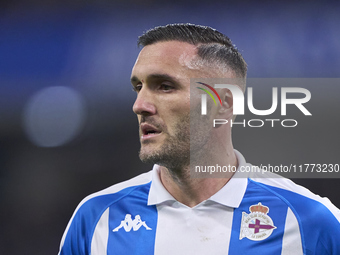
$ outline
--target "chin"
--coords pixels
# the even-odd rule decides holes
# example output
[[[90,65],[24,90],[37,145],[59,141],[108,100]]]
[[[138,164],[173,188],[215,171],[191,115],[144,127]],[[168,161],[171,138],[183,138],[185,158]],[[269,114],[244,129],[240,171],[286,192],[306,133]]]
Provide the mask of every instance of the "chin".
[[[157,146],[153,146],[149,144],[150,145],[143,145],[141,148],[139,152],[139,156],[142,162],[146,163],[150,163],[154,164],[158,163],[159,159],[159,158],[163,157],[160,155],[162,150],[155,148]]]
[[[142,149],[139,153],[140,160],[144,163],[155,164],[163,166],[169,169],[175,169],[183,167],[189,164],[190,162],[190,156],[186,157],[184,152],[178,151],[164,151],[163,149],[150,151],[152,150],[147,151]]]

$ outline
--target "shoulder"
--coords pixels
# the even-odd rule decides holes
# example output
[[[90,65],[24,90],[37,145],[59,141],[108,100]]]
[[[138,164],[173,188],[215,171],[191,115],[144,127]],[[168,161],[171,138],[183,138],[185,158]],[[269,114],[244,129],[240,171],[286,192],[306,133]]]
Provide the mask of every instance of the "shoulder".
[[[96,202],[100,203],[101,200],[105,200],[105,198],[110,197],[110,201],[112,202],[112,198],[120,199],[120,198],[125,196],[127,195],[132,191],[138,188],[151,182],[152,178],[152,171],[149,171],[149,172],[139,175],[129,180],[122,182],[118,183],[107,188],[92,194],[84,198],[79,204],[76,210],[77,211],[78,210],[83,206],[88,203],[96,203]]]
[[[73,214],[64,233],[61,243],[61,249],[63,246],[63,250],[69,250],[69,253],[65,252],[65,254],[88,254],[84,251],[87,251],[92,238],[93,232],[102,215],[106,212],[109,207],[113,206],[120,205],[119,201],[130,196],[139,197],[137,198],[147,200],[148,192],[151,182],[152,171],[150,171],[123,182],[116,184],[98,192],[92,194],[83,199],[79,204]],[[137,193],[137,195],[133,195]]]
[[[329,198],[323,198],[315,194],[309,190],[297,184],[290,180],[271,173],[266,173],[265,177],[253,176],[253,178],[249,178],[249,186],[253,187],[254,190],[262,190],[271,196],[280,201],[281,204],[285,204],[290,212],[294,215],[294,221],[297,222],[301,236],[303,246],[306,252],[315,252],[312,254],[318,254],[326,252],[328,254],[339,254],[340,252],[339,238],[340,234],[340,210],[330,202]]]
[[[151,170],[150,172],[144,173],[135,177],[131,179],[111,186],[98,192],[92,194],[86,197],[80,202],[75,211],[73,217],[80,211],[85,212],[83,211],[91,210],[91,211],[95,210],[101,212],[105,210],[110,204],[114,203],[124,197],[128,195],[135,190],[141,187],[150,183],[152,178],[151,177]]]
[[[332,204],[328,198],[321,197],[315,194],[306,188],[302,186],[295,183],[289,179],[282,177],[272,173],[267,173],[259,175],[253,175],[250,179],[250,181],[259,186],[269,191],[277,196],[290,206],[297,209],[298,212],[306,215],[314,213],[316,209],[321,210],[319,213],[323,212],[332,214],[335,219],[340,223],[340,210]]]

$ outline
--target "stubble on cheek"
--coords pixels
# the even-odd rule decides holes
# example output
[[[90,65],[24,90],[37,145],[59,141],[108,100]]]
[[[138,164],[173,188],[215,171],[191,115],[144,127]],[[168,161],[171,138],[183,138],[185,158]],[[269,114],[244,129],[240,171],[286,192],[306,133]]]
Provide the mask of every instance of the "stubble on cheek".
[[[164,132],[162,135],[166,136],[163,141],[160,145],[150,143],[141,145],[141,149],[139,153],[139,156],[142,162],[162,165],[168,168],[178,167],[179,165],[188,164],[190,159],[190,120],[189,115],[181,117],[174,127],[173,135],[168,132]]]
[[[202,115],[201,112],[201,104],[196,104],[191,108],[190,115],[190,154],[193,155],[200,151],[204,150],[207,143],[210,138],[212,127],[212,115],[209,111],[210,108],[211,110],[212,102],[208,101],[207,103],[207,107],[208,111],[207,115]]]

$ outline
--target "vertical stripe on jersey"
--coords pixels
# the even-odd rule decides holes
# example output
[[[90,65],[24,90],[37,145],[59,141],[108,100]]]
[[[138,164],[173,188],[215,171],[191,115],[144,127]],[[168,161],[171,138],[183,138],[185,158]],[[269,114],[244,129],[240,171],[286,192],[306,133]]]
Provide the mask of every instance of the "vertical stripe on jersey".
[[[109,207],[102,215],[99,221],[98,222],[94,232],[91,244],[91,254],[96,255],[107,255],[107,244],[109,231],[108,226],[109,228]]]
[[[233,224],[229,250],[229,255],[248,254],[250,250],[252,254],[271,255],[281,255],[282,246],[282,242],[286,219],[287,209],[287,205],[269,190],[260,185],[250,180],[244,197],[239,207],[234,210]],[[267,215],[271,218],[276,229],[274,229],[270,236],[263,240],[251,240],[246,237],[240,239],[240,235],[242,216],[242,212],[250,214],[249,208],[253,205],[257,205],[259,203],[269,208]]]
[[[304,254],[340,254],[339,238],[340,234],[340,229],[338,220],[323,204],[315,200],[307,198],[299,194],[278,188],[269,186],[272,191],[275,192],[286,200],[295,216],[299,224],[301,236],[301,242]]]
[[[106,194],[93,197],[83,203],[76,211],[70,223],[61,248],[60,255],[97,255],[96,251],[107,254],[142,254],[146,250],[148,251],[143,254],[153,254],[153,250],[154,244],[157,215],[156,206],[147,206],[147,198],[151,182],[143,185],[129,187],[112,194]],[[129,252],[132,247],[121,247],[127,244],[116,242],[110,243],[115,225],[125,218],[126,213],[130,213],[134,216],[138,214],[141,215],[143,221],[146,221],[153,230],[149,242],[146,242],[143,247],[135,252]],[[143,243],[140,239],[132,238],[134,242],[138,244]],[[99,231],[105,229],[106,224],[106,229],[103,234],[99,234]],[[143,229],[141,229],[135,233],[141,233]],[[105,251],[105,242],[107,246],[107,253]],[[108,232],[108,237],[106,236]]]
[[[303,253],[302,245],[301,240],[301,236],[298,222],[295,216],[290,208],[288,208],[288,209],[285,226],[283,239],[282,246],[282,254],[280,255],[288,255],[292,254],[297,255],[302,255]]]
[[[157,211],[156,206],[148,206],[147,204],[149,188],[150,188],[150,182],[149,184],[140,186],[128,195],[118,201],[110,207],[109,218],[109,234],[107,250],[107,255],[135,255],[154,254],[155,240],[157,225]],[[125,219],[128,213],[133,221],[139,214],[142,225],[137,231],[130,227],[127,231],[122,227],[116,231],[112,231],[117,228]],[[147,230],[144,224],[151,229],[152,230]],[[131,222],[127,225],[131,226]]]
[[[233,213],[233,208],[228,207],[217,203],[213,201],[205,201],[198,205],[192,208],[186,206],[178,202],[169,201],[169,203],[158,205],[159,216],[158,218],[157,233],[155,251],[155,255],[200,254],[224,255],[228,253],[229,244]]]

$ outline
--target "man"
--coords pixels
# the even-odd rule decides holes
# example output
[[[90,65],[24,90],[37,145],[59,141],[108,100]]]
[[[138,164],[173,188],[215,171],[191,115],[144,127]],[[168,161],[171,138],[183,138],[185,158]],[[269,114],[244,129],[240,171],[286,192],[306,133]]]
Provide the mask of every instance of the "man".
[[[230,125],[222,125],[215,128],[210,125],[196,125],[200,120],[224,119],[231,120],[233,116],[233,104],[232,95],[228,89],[218,89],[220,104],[208,104],[209,116],[201,116],[200,111],[199,89],[210,84],[194,82],[194,87],[190,85],[190,79],[224,78],[236,80],[234,84],[244,90],[247,66],[241,55],[226,36],[211,28],[187,24],[175,24],[152,29],[139,38],[139,44],[143,47],[132,70],[131,81],[137,96],[133,109],[138,117],[140,128],[140,157],[142,161],[155,164],[153,170],[89,196],[80,203],[68,225],[61,243],[60,254],[94,255],[109,254],[290,254],[340,254],[340,211],[328,201],[320,197],[284,178],[263,178],[259,174],[243,179],[240,172],[230,171],[219,178],[193,178],[190,173],[190,164],[212,162],[235,169],[250,167],[240,153],[233,149]],[[137,222],[132,221],[133,216]]]

